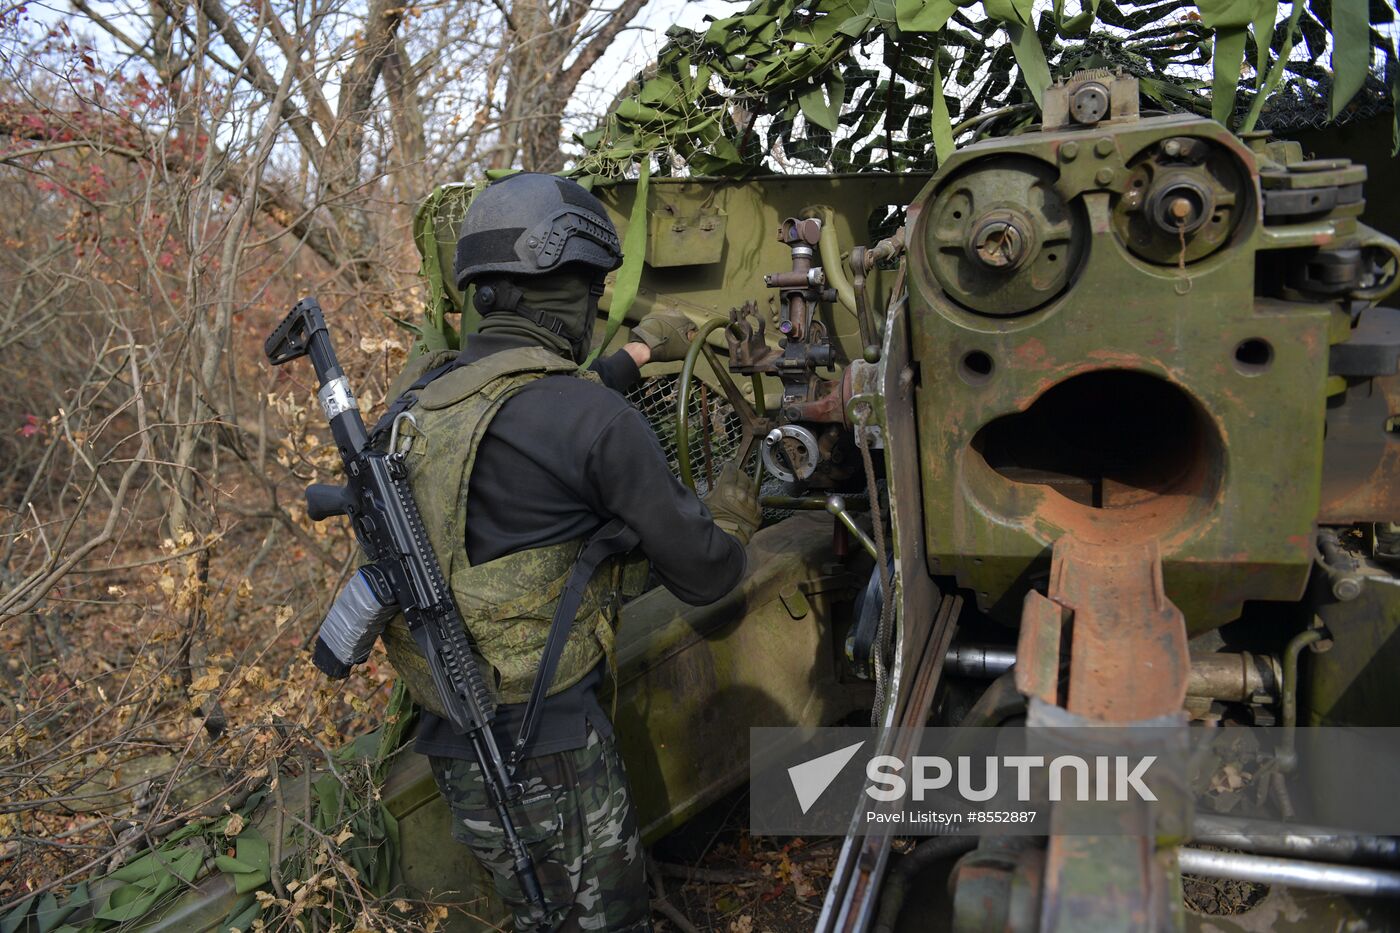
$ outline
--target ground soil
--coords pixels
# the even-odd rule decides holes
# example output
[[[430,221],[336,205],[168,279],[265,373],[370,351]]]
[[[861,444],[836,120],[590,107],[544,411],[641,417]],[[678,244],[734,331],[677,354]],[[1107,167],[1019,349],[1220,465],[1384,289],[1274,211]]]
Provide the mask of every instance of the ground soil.
[[[701,933],[805,933],[814,927],[842,840],[834,837],[803,838],[752,836],[748,833],[749,797],[745,788],[720,801],[653,847],[654,866],[669,906]],[[686,930],[681,920],[656,916],[657,933],[673,933]]]

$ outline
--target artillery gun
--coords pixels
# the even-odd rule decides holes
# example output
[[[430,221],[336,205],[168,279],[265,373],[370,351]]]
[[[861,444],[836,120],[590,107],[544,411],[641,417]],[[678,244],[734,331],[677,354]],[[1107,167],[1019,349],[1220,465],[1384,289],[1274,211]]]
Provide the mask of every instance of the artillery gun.
[[[1048,89],[1039,127],[964,147],[931,174],[652,179],[640,212],[634,183],[599,191],[621,229],[646,216],[645,264],[631,318],[663,306],[685,309],[701,327],[685,363],[652,368],[635,396],[686,483],[703,493],[727,458],[752,470],[770,520],[750,545],[750,573],[736,593],[710,607],[685,607],[660,588],[629,594],[618,639],[617,729],[648,843],[671,832],[748,779],[747,726],[828,724],[873,716],[879,725],[1131,724],[1161,719],[1296,724],[1393,725],[1395,633],[1400,629],[1400,313],[1379,304],[1400,284],[1400,243],[1362,223],[1368,167],[1257,133],[1242,139],[1203,116],[1141,114],[1135,78],[1103,70],[1079,74]],[[1338,864],[1344,855],[1393,861],[1393,840],[1297,842],[1265,827],[1214,826],[1252,854],[1213,859],[1154,834],[936,841],[893,860],[888,837],[847,837],[817,925],[820,930],[1036,930],[1205,928],[1180,907],[1183,870],[1280,881],[1259,910],[1279,929],[1394,929],[1394,904],[1346,895],[1396,889],[1393,872]],[[448,844],[451,822],[422,757],[398,754],[379,793],[397,825],[396,869],[410,889],[466,908],[448,926],[472,929],[506,916],[466,849]],[[148,929],[213,930],[240,896],[230,876],[216,874],[162,911]],[[428,216],[429,260],[450,264],[454,217]],[[1212,929],[1250,928],[1248,915],[1208,918]]]
[[[1385,643],[1400,622],[1393,523],[1400,519],[1395,415],[1400,405],[1400,314],[1378,303],[1399,284],[1400,244],[1362,222],[1367,166],[1340,158],[1307,158],[1301,145],[1256,133],[1242,139],[1203,116],[1140,114],[1137,81],[1119,72],[1083,72],[1047,90],[1041,126],[962,148],[931,176],[652,180],[648,195],[647,265],[632,316],[660,307],[684,308],[703,326],[679,372],[654,374],[638,395],[686,481],[703,492],[718,462],[733,456],[752,465],[774,522],[755,539],[757,577],[804,552],[740,618],[731,607],[685,611],[690,646],[657,666],[655,610],[668,598],[653,591],[625,607],[621,642],[649,658],[625,657],[618,728],[651,838],[677,825],[736,776],[744,758],[732,738],[735,725],[819,725],[873,706],[881,724],[1129,724],[1165,720],[1387,724]],[[1175,929],[1200,922],[1181,909],[1181,870],[1284,882],[1287,869],[1256,854],[1304,855],[1256,825],[1232,838],[1254,854],[1214,859],[1155,836],[1060,835],[1010,845],[994,838],[908,857],[886,884],[889,838],[848,837],[817,929]],[[1395,914],[1339,896],[1354,882],[1395,885],[1393,873],[1294,861],[1296,892],[1279,887],[1269,896],[1300,919],[1347,916],[1361,928],[1387,929]],[[621,227],[635,215],[631,185],[601,192]],[[882,626],[880,566],[890,567],[891,623]],[[872,233],[896,205],[899,229]],[[948,899],[904,897],[948,884]]]

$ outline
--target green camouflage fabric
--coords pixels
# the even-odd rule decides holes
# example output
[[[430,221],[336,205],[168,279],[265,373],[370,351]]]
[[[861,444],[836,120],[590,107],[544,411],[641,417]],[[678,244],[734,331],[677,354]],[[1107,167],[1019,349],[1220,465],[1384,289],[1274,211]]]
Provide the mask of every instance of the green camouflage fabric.
[[[558,373],[597,379],[542,347],[503,351],[443,375],[418,392],[417,402],[411,409],[417,424],[403,422],[398,438],[410,480],[432,548],[441,563],[498,703],[521,703],[527,699],[539,666],[554,610],[583,542],[574,541],[522,551],[472,567],[464,548],[469,483],[477,448],[492,418],[512,395],[542,376]],[[622,573],[620,559],[604,561],[591,580],[548,692],[552,694],[574,685],[606,656],[611,660]],[[443,709],[422,656],[401,615],[386,628],[383,638],[389,659],[417,703],[441,716]],[[439,352],[415,359],[393,387],[400,392],[420,375],[451,359],[451,354]]]
[[[650,931],[649,900],[639,830],[623,764],[612,738],[602,739],[592,730],[584,748],[526,759],[517,772],[525,791],[511,812],[517,829],[533,855],[547,906],[549,929],[556,931]],[[453,837],[470,847],[482,864],[492,873],[499,894],[512,910],[517,931],[534,930],[503,842],[503,835],[474,761],[430,756],[433,773],[453,815]]]

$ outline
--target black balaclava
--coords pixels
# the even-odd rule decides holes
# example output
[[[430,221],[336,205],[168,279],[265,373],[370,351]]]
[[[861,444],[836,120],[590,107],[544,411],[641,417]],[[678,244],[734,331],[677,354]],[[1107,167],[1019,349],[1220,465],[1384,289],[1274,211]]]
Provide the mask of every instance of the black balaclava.
[[[526,338],[580,364],[589,352],[604,277],[595,269],[565,268],[545,275],[507,279],[494,279],[488,276],[477,282],[477,307],[484,315],[478,329],[481,333],[504,334]],[[487,289],[494,289],[495,301],[484,301]],[[517,302],[514,310],[508,310],[511,302]]]

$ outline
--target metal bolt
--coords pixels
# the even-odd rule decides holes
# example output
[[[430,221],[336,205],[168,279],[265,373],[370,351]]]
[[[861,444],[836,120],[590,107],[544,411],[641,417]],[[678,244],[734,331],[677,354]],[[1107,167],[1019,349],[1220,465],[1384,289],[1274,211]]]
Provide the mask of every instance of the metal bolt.
[[[1335,578],[1332,585],[1332,591],[1335,598],[1342,602],[1352,601],[1360,595],[1362,590],[1362,581],[1356,576],[1347,575]]]
[[[1108,137],[1102,137],[1096,141],[1094,148],[1095,153],[1101,157],[1106,157],[1114,151],[1114,144],[1112,139]]]
[[[1098,185],[1107,185],[1113,180],[1114,174],[1112,169],[1105,167],[1099,169],[1095,175],[1095,180]]]
[[[1166,155],[1172,157],[1176,157],[1180,155],[1181,151],[1181,144],[1179,140],[1175,139],[1169,139],[1163,145],[1163,150]]]
[[[1061,161],[1068,162],[1072,161],[1077,157],[1079,149],[1078,143],[1073,141],[1068,141],[1061,145],[1059,150],[1059,154]]]

